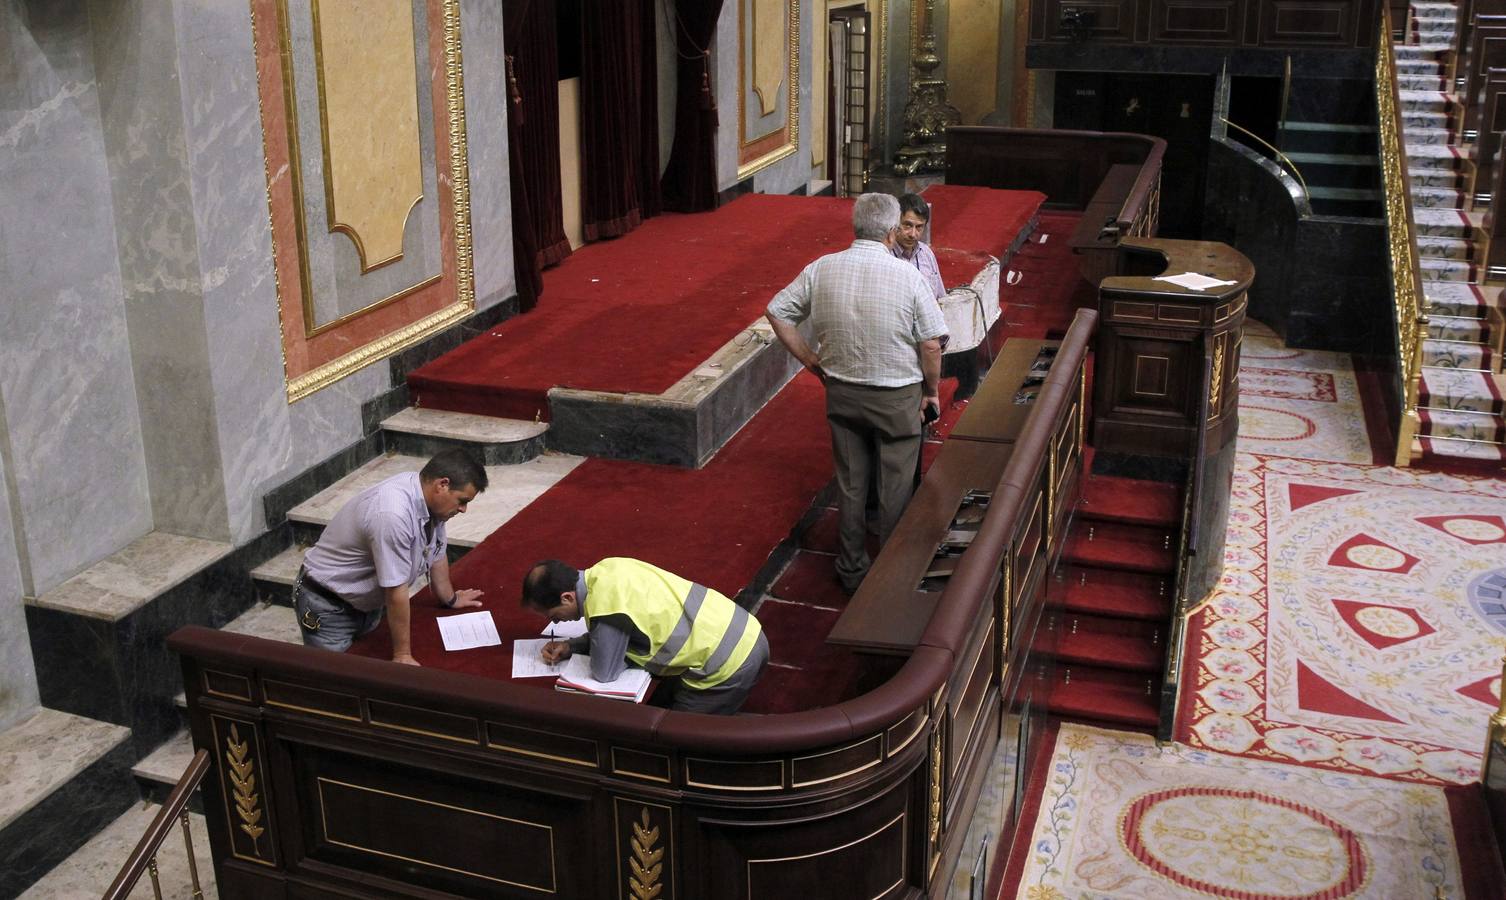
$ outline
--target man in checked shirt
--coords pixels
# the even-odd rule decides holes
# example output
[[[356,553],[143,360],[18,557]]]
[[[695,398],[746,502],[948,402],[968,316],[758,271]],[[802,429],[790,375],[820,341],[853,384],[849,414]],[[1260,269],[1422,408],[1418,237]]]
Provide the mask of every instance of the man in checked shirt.
[[[890,195],[870,193],[859,196],[853,207],[854,242],[848,249],[816,259],[769,303],[765,314],[783,346],[824,382],[839,495],[840,541],[836,569],[845,591],[854,593],[872,563],[865,547],[865,508],[870,478],[877,481],[880,542],[887,541],[913,491],[926,408],[939,415],[938,383],[946,325],[932,289],[915,266],[891,254],[900,224],[900,204]],[[817,348],[813,349],[798,327],[809,318]]]

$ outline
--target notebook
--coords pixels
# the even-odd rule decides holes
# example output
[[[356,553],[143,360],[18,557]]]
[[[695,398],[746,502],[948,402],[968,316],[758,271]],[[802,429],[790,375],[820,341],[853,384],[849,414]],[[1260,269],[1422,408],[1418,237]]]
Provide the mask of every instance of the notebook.
[[[615,681],[608,683],[595,680],[590,673],[590,659],[588,655],[577,654],[570,657],[565,663],[565,667],[555,683],[555,689],[633,702],[643,702],[651,683],[651,677],[645,669],[626,667]]]

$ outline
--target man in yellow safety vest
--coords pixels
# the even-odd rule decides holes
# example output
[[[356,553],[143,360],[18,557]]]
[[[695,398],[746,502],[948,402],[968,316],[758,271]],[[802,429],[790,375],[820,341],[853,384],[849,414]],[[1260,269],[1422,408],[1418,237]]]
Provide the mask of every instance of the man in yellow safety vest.
[[[629,662],[647,669],[651,674],[678,679],[672,709],[726,715],[738,711],[769,659],[768,643],[756,618],[724,595],[645,562],[627,558],[607,558],[581,572],[558,560],[545,560],[532,567],[524,580],[522,604],[556,622],[586,618],[588,634],[568,641],[552,641],[542,649],[542,658],[551,663],[588,651],[594,680],[614,682]]]

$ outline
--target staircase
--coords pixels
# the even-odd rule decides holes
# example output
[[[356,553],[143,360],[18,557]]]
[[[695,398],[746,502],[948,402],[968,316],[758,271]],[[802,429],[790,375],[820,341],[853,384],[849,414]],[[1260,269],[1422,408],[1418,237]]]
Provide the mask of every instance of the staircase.
[[[1377,153],[1377,131],[1374,125],[1289,121],[1282,127],[1280,141],[1282,150],[1304,177],[1312,210],[1315,215],[1373,218],[1384,218],[1383,196]]]
[[[1051,713],[1072,720],[1155,731],[1159,723],[1159,700],[1174,585],[1181,508],[1179,488],[1168,483],[1098,475],[1087,476],[1053,586],[1059,607],[1055,675],[1048,702]]]
[[[545,451],[546,424],[409,408],[382,422],[372,445],[379,454],[332,483],[309,474],[271,493],[287,498],[279,512],[269,501],[269,519],[288,519],[261,539],[241,548],[153,532],[38,598],[26,600],[44,710],[0,734],[0,764],[5,767],[6,790],[0,792],[0,897],[21,896],[31,900],[100,896],[192,758],[179,668],[162,642],[167,632],[190,622],[286,642],[301,642],[289,594],[304,553],[343,503],[368,486],[399,471],[417,471],[433,452],[461,445],[486,464],[491,487],[448,527],[452,560],[467,551],[569,473],[583,458]],[[183,841],[175,834],[164,844],[160,866],[165,896],[190,896],[190,878]],[[215,896],[199,799],[190,802],[199,879],[207,897]]]
[[[1423,364],[1419,394],[1419,429],[1410,452],[1414,461],[1498,463],[1506,459],[1505,377],[1501,374],[1500,344],[1504,319],[1501,286],[1484,284],[1481,224],[1485,211],[1472,209],[1472,194],[1489,186],[1474,185],[1468,147],[1459,143],[1460,104],[1447,81],[1446,58],[1456,50],[1456,5],[1451,2],[1413,2],[1407,44],[1395,47],[1402,123],[1428,324],[1423,347]]]

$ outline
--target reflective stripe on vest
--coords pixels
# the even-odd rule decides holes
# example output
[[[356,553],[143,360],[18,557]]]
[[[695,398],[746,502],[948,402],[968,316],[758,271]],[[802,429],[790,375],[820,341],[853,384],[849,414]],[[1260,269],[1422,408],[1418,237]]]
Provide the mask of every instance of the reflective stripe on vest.
[[[757,620],[722,594],[641,561],[623,558],[607,558],[583,573],[588,587],[585,609],[588,619],[616,614],[628,617],[650,645],[641,651],[627,650],[628,660],[657,675],[680,676],[688,687],[706,689],[725,681],[744,663],[758,641],[761,628]]]

